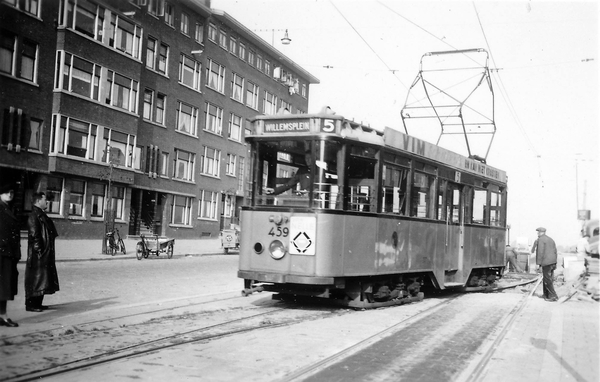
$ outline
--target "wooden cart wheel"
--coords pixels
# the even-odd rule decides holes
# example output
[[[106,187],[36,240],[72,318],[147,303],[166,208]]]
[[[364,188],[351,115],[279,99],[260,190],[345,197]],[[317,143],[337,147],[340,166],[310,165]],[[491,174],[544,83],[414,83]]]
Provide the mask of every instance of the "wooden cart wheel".
[[[172,258],[174,250],[174,243],[170,243],[167,248],[167,256],[170,260]]]
[[[138,242],[136,246],[136,256],[139,261],[140,259],[141,261],[142,257],[146,257],[148,256],[144,256],[144,247],[142,243],[140,242]]]

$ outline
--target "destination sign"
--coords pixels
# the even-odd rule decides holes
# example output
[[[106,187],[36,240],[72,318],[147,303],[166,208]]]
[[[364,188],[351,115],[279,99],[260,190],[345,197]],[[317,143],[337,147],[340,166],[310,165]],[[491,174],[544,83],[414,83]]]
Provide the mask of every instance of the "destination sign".
[[[310,131],[310,124],[308,119],[304,120],[294,120],[278,121],[274,121],[264,120],[264,133],[285,133],[306,132]]]

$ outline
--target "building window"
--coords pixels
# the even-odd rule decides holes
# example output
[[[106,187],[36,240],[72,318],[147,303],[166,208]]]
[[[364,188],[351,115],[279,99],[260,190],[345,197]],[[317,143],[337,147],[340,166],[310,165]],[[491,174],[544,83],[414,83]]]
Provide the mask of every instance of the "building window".
[[[247,60],[250,65],[254,66],[255,62],[255,55],[256,55],[254,51],[253,50],[249,50],[248,55],[248,60]]]
[[[182,13],[181,16],[180,30],[181,32],[182,33],[189,36],[189,15],[185,14],[187,13]]]
[[[28,149],[30,150],[41,151],[41,139],[44,125],[43,121],[31,118],[30,121],[30,130],[31,134],[30,135]]]
[[[225,31],[221,30],[219,32],[219,44],[223,49],[227,49],[227,34]]]
[[[21,60],[20,73],[19,77],[30,81],[35,82],[35,78],[37,71],[37,65],[38,45],[35,43],[24,39],[22,44],[21,51]]]
[[[197,136],[197,127],[198,109],[190,105],[185,104],[178,100],[177,119],[177,131],[178,131],[195,136]]]
[[[57,88],[61,88],[91,99],[99,100],[101,72],[102,68],[98,65],[62,51],[57,51],[57,59],[59,63],[62,61],[62,74],[57,69],[57,77],[55,81]]]
[[[164,118],[165,100],[166,96],[159,93],[155,96],[155,92],[150,89],[145,89],[144,94],[144,101],[143,118],[157,123],[163,125],[164,125]]]
[[[209,58],[206,73],[207,86],[212,89],[220,92],[224,94],[225,71],[225,67],[217,63],[210,59]]]
[[[45,193],[48,204],[46,212],[50,214],[60,214],[61,210],[62,197],[63,183],[63,178],[51,176],[47,176],[47,182],[46,189]]]
[[[237,46],[237,38],[233,37],[230,36],[229,45],[229,49],[230,53],[236,55],[238,47]]]
[[[306,84],[302,84],[301,93],[302,97],[306,98],[307,96],[307,89]]]
[[[154,98],[154,91],[145,88],[144,93],[143,118],[147,120],[152,120],[152,114]]]
[[[66,26],[99,41],[103,41],[103,32],[105,9],[87,0],[68,0],[68,4],[66,7]]]
[[[119,108],[127,110],[134,113],[137,111],[138,82],[114,72],[112,70],[108,70],[108,75],[106,81],[106,103]]]
[[[96,160],[96,150],[98,129],[97,125],[88,123],[63,116],[59,116],[60,120],[60,124],[56,125],[57,115],[53,119],[53,124],[51,134],[51,152],[63,154],[92,160]]]
[[[133,168],[136,170],[141,170],[141,165],[142,147],[140,146],[136,146],[134,149],[133,156],[132,161],[133,159]]]
[[[147,43],[146,54],[146,65],[148,68],[155,69],[156,65],[157,51],[157,40],[151,37],[148,37]]]
[[[89,191],[91,194],[91,217],[101,218],[104,216],[105,194],[105,185],[100,183],[90,182],[89,185]]]
[[[22,109],[16,108],[11,106],[3,110],[1,125],[2,127],[0,141],[3,146],[6,146],[9,151],[13,149],[18,152],[22,149],[28,148],[30,150],[41,151],[41,140],[44,124],[42,120],[31,118],[23,113]]]
[[[164,19],[166,24],[172,27],[174,27],[174,9],[173,5],[167,2],[165,2],[165,12]]]
[[[237,156],[233,154],[227,154],[226,171],[226,175],[233,176],[237,175],[236,174],[236,162]]]
[[[268,75],[270,76],[271,74],[271,65],[270,61],[266,60],[265,61],[264,72]]]
[[[231,98],[239,102],[243,102],[243,86],[244,80],[242,77],[235,73],[233,73],[233,75],[231,83]]]
[[[125,199],[125,188],[121,187],[113,186],[111,190],[111,210],[115,219],[119,220],[123,220],[124,213]]]
[[[291,113],[292,111],[292,109],[291,104],[283,100],[281,100],[281,108],[285,110],[286,110]]]
[[[139,53],[141,45],[140,42],[142,29],[138,26],[114,14],[111,14],[111,26],[115,32],[114,36],[110,36],[109,43],[110,46],[122,52],[135,58],[141,58]]]
[[[164,8],[165,4],[164,0],[149,0],[148,9],[148,13],[154,16],[159,17],[157,16],[162,16],[164,12]],[[138,4],[139,6],[139,2],[138,0]]]
[[[263,59],[261,55],[257,55],[256,60],[256,67],[259,71],[263,71]]]
[[[194,60],[188,57],[181,53],[180,59],[179,72],[179,82],[184,85],[189,87],[195,90],[200,91],[200,86],[201,66],[200,62]]]
[[[30,14],[37,17],[40,17],[40,0],[4,0],[3,3],[14,7],[22,11]]]
[[[165,120],[164,118],[165,114],[166,96],[163,94],[158,93],[156,99],[156,104],[154,120],[157,123],[163,125],[165,124]]]
[[[83,216],[83,210],[85,198],[85,182],[83,181],[71,179],[69,181],[70,185],[69,202],[69,216]]]
[[[232,113],[231,112],[229,121],[228,138],[239,142],[241,141],[241,124],[242,118]]]
[[[209,103],[206,103],[205,120],[205,130],[220,135],[222,134],[222,129],[223,109]]]
[[[272,115],[276,114],[277,110],[277,98],[275,95],[265,91],[265,97],[263,107],[264,108],[263,113],[267,115]]]
[[[15,35],[9,33],[4,31],[0,31],[0,71],[8,74],[12,76],[16,76],[16,49],[17,39]]]
[[[245,165],[245,161],[244,157],[239,157],[238,174],[238,190],[240,194],[243,194],[244,188],[244,183]]]
[[[169,176],[168,168],[169,158],[169,153],[167,152],[161,152],[161,159],[159,170],[159,175],[167,177]]]
[[[204,25],[201,23],[196,23],[195,26],[195,40],[200,43],[204,43]]]
[[[188,152],[176,149],[175,152],[174,166],[175,164],[174,173],[174,177],[181,180],[189,181],[194,182],[195,154]]]
[[[216,42],[217,40],[217,28],[214,24],[210,23],[209,26],[208,33],[208,37],[210,41]]]
[[[115,129],[103,128],[103,137],[102,141],[99,141],[101,144],[102,162],[129,168],[133,168],[133,159],[134,149],[136,146],[136,137],[132,135],[114,130]]]
[[[246,56],[246,47],[244,43],[240,42],[239,45],[239,58],[243,60],[245,60]]]
[[[16,36],[7,32],[1,31],[0,34],[0,71],[8,74],[12,76],[33,82],[37,82],[38,48],[38,44],[23,38],[19,46],[19,41]]]
[[[259,90],[258,86],[250,82],[247,82],[246,99],[246,105],[251,108],[255,110],[258,110],[259,104]]]
[[[178,195],[174,195],[172,205],[171,224],[191,225],[191,212],[192,198]]]
[[[217,216],[217,212],[218,198],[219,194],[216,192],[201,190],[200,194],[199,205],[198,218],[216,220]]]
[[[205,146],[204,151],[201,158],[202,163],[201,164],[201,170],[202,174],[207,175],[218,177],[220,173],[219,169],[220,165],[220,159],[221,151]]]
[[[159,44],[157,40],[149,36],[147,45],[146,66],[151,69],[156,71],[164,75],[167,75],[167,66],[169,50],[169,46],[163,43]]]

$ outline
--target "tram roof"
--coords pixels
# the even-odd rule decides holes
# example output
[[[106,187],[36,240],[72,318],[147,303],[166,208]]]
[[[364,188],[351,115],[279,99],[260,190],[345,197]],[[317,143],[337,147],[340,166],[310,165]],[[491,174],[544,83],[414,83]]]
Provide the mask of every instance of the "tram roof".
[[[416,157],[420,157],[449,166],[461,171],[504,183],[508,182],[506,172],[474,159],[469,158],[455,152],[388,127],[385,127],[383,132],[332,113],[326,109],[318,113],[308,114],[291,114],[259,115],[252,122],[263,121],[257,125],[258,129],[250,138],[270,136],[281,138],[292,134],[305,135],[338,136],[344,138],[374,145],[392,148],[409,153]],[[341,123],[333,123],[337,120]]]

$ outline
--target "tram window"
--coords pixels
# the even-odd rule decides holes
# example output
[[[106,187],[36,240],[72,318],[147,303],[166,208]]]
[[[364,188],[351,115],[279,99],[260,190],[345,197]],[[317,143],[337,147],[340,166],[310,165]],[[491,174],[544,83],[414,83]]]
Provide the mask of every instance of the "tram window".
[[[375,169],[377,164],[376,155],[376,150],[369,148],[357,146],[353,146],[350,150],[351,154],[346,167],[349,181],[349,209],[353,211],[368,212],[375,212]]]
[[[436,193],[433,188],[435,183],[433,176],[415,171],[413,176],[412,191],[411,213],[410,216],[426,218],[430,216],[432,207],[434,203],[431,197]]]
[[[406,215],[406,208],[407,188],[409,169],[392,167],[388,165],[384,167],[383,178],[383,212],[393,213],[402,215]]]
[[[437,198],[437,219],[444,221],[446,220],[446,210],[445,206],[447,198],[447,189],[448,181],[440,178],[439,182]]]
[[[485,214],[487,203],[487,190],[483,190],[475,189],[474,192],[473,199],[472,222],[476,224],[485,224]]]
[[[501,194],[496,192],[491,191],[490,210],[490,225],[495,226],[501,226],[501,215],[502,211],[501,200]]]
[[[262,180],[262,184],[257,186],[258,194],[263,196],[254,200],[260,204],[308,207],[311,198],[313,202],[312,207],[325,208],[337,208],[341,205],[338,195],[340,187],[338,183],[338,154],[341,145],[337,142],[325,141],[318,141],[313,145],[311,141],[284,141],[260,142],[258,148],[262,165],[262,177],[255,177]],[[311,148],[315,149],[315,153],[311,152]]]
[[[452,193],[448,197],[448,210],[450,211],[451,221],[453,223],[460,223],[460,212],[461,192],[458,185],[450,183],[448,191]]]

